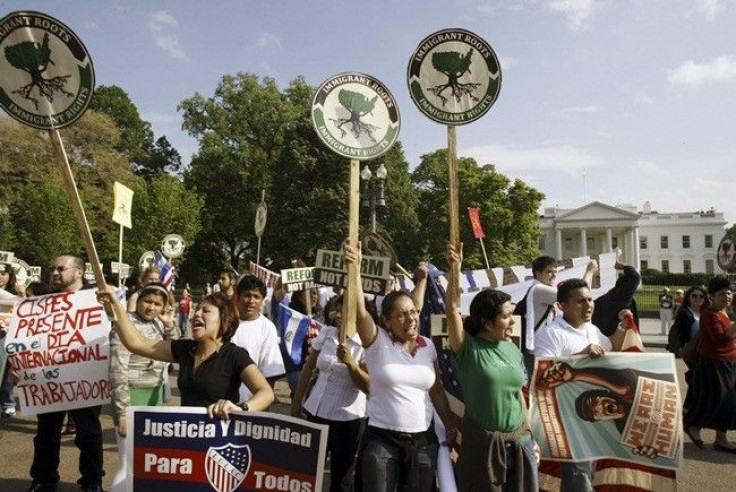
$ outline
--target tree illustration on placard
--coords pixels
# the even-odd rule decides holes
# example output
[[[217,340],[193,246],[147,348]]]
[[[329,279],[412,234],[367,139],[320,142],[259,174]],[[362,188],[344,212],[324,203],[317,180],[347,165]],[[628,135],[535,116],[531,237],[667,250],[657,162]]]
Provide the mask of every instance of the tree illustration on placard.
[[[366,133],[372,142],[377,142],[372,133],[380,128],[360,120],[367,114],[371,115],[378,97],[377,95],[371,99],[361,93],[344,89],[341,89],[338,94],[338,100],[341,105],[350,112],[350,118],[330,118],[341,132],[341,136],[345,136],[346,132],[342,126],[350,122],[352,134],[357,138],[360,138],[361,134]]]
[[[467,73],[471,73],[470,68],[474,50],[471,47],[465,55],[454,51],[444,52],[437,52],[432,55],[432,64],[434,68],[448,77],[448,82],[428,89],[438,97],[442,102],[443,108],[449,99],[441,94],[447,89],[451,89],[451,94],[459,104],[463,96],[468,95],[472,100],[477,102],[479,100],[472,92],[482,84],[476,83],[463,83],[459,82],[460,78]]]
[[[9,63],[14,67],[28,73],[32,81],[12,92],[32,102],[38,110],[38,100],[31,96],[32,89],[37,86],[40,96],[47,98],[48,102],[53,102],[54,92],[59,92],[68,97],[73,97],[72,93],[65,91],[64,87],[71,75],[62,75],[47,79],[42,76],[50,64],[54,65],[51,56],[51,50],[49,46],[49,34],[45,33],[42,43],[27,41],[5,47],[4,54]]]

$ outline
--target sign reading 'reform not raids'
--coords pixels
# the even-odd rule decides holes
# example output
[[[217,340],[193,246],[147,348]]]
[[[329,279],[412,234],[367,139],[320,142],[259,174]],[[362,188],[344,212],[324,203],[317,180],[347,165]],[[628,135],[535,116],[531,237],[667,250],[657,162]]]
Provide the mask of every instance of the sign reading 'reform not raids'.
[[[231,492],[235,490],[269,490],[311,492],[321,492],[328,427],[303,420],[269,413],[239,412],[232,414],[228,421],[208,418],[204,408],[148,407],[129,407],[127,413],[128,430],[133,442],[128,447],[128,462],[132,468],[127,470],[127,490],[138,492],[188,491],[215,490],[221,492]]]
[[[5,345],[11,367],[19,373],[18,393],[22,414],[28,415],[100,405],[110,401],[108,380],[109,362],[109,341],[110,323],[93,290],[86,290],[74,293],[60,293],[24,299],[16,304]]]
[[[306,267],[302,268],[294,268],[281,270],[282,285],[286,292],[292,292],[314,288],[315,287],[314,278],[314,267]]]
[[[346,265],[344,264],[342,251],[317,250],[314,274],[315,283],[321,285],[347,287],[348,278]],[[385,293],[389,274],[391,259],[382,257],[362,256],[361,268],[362,285],[365,293],[381,294]]]

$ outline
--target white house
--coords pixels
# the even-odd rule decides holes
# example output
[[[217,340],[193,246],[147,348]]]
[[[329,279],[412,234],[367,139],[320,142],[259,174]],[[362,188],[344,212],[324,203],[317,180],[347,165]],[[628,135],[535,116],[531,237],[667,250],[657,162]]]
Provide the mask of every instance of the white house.
[[[726,221],[723,214],[712,209],[707,211],[676,213],[660,213],[652,210],[648,201],[639,212],[634,205],[622,205],[612,206],[596,201],[575,209],[546,208],[540,219],[541,238],[539,246],[542,253],[559,259],[599,254],[620,248],[623,262],[643,269],[650,268],[666,272],[683,273],[722,273],[716,261],[717,246],[725,233]]]

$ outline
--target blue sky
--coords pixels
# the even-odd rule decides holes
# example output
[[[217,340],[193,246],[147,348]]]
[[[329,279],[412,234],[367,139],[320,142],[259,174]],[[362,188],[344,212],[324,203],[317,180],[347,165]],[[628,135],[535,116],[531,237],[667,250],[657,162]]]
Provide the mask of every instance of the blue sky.
[[[735,171],[736,61],[736,0],[529,0],[507,1],[246,1],[0,1],[0,14],[25,9],[42,11],[60,19],[81,36],[92,56],[98,84],[122,86],[158,135],[165,134],[187,161],[198,145],[182,131],[177,103],[197,92],[209,97],[223,74],[247,72],[274,77],[282,87],[299,74],[315,87],[335,72],[362,71],[381,79],[398,99],[402,120],[400,137],[412,169],[423,155],[446,145],[446,128],[422,116],[409,98],[405,75],[410,55],[425,36],[442,28],[459,27],[475,32],[493,47],[502,64],[503,84],[497,103],[481,120],[458,128],[458,154],[475,157],[481,164],[492,163],[504,174],[522,179],[548,195],[542,206],[574,207],[596,199],[610,204],[651,202],[654,211],[675,212],[717,208],[732,223],[736,215]]]

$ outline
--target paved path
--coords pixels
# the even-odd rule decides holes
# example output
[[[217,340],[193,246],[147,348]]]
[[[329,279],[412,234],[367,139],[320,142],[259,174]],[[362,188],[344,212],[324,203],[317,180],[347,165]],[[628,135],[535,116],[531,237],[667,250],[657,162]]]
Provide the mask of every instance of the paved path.
[[[708,449],[700,450],[686,439],[684,450],[684,464],[678,475],[679,491],[691,492],[717,491],[722,492],[736,490],[736,455],[729,454],[713,450],[711,445],[715,436],[713,431],[704,430],[702,434]],[[35,433],[35,418],[18,416],[0,421],[0,492],[25,492],[30,484],[28,472],[32,460],[33,448],[32,440]],[[58,492],[71,492],[80,490],[77,485],[77,450],[73,443],[73,436],[63,436],[62,442],[61,462],[60,466],[61,480]],[[106,490],[117,467],[118,457],[112,421],[108,411],[102,418],[104,434],[104,457],[107,474],[103,484]],[[663,351],[666,343],[666,336],[659,335],[659,320],[642,320],[640,329],[647,349],[653,351]],[[276,392],[279,403],[274,406],[274,411],[284,414],[288,414],[289,406],[288,389],[285,383],[281,381],[277,383]],[[679,359],[677,363],[679,380],[684,395],[684,364]],[[736,442],[736,432],[732,432],[732,437]]]

